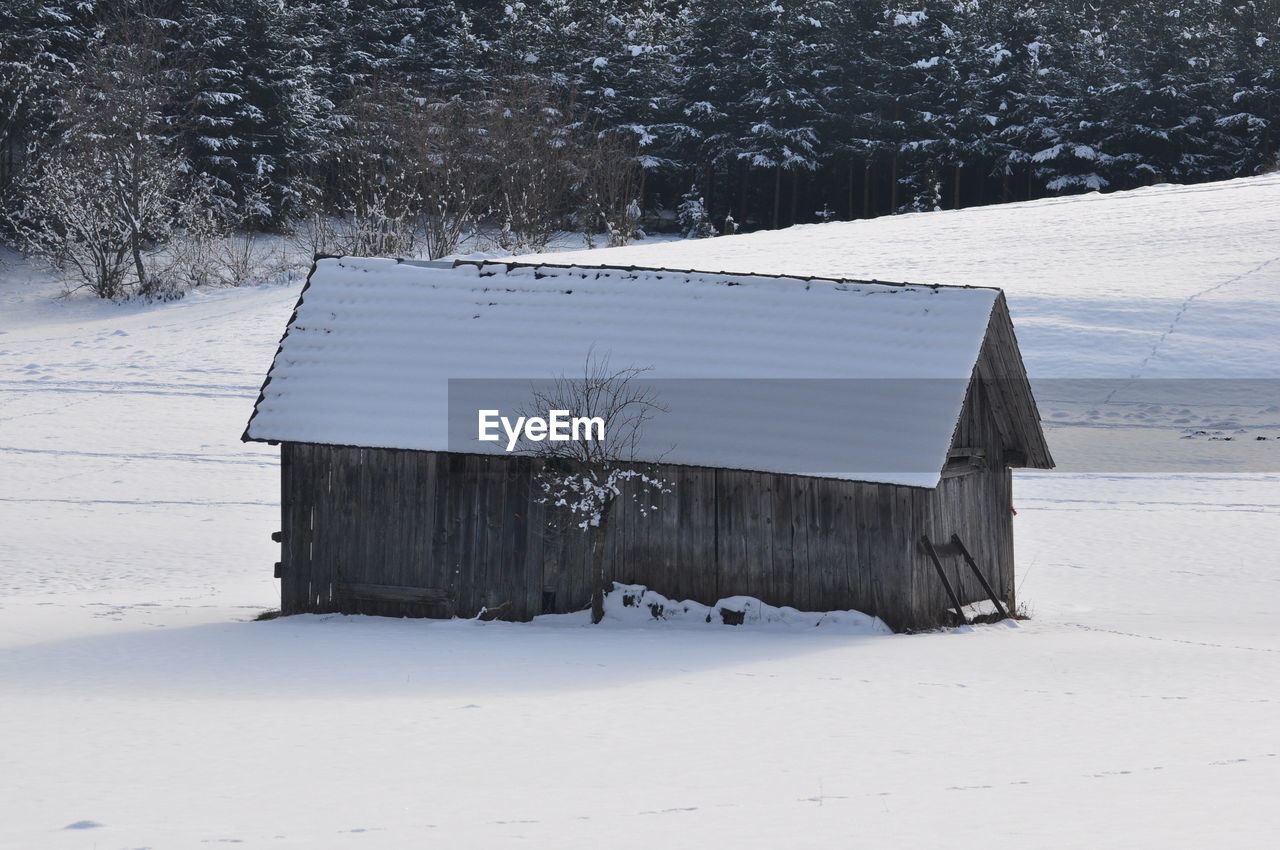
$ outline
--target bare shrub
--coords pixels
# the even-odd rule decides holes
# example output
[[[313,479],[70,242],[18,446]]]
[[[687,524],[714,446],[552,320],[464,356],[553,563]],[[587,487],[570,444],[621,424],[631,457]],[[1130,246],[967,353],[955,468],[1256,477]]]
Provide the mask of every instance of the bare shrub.
[[[580,148],[579,165],[581,205],[586,214],[582,217],[589,248],[594,246],[593,232],[606,232],[609,247],[630,244],[639,230],[641,213],[640,198],[642,171],[637,158],[637,146],[634,140],[614,133],[596,134],[583,141]]]
[[[417,182],[418,222],[423,246],[429,258],[436,259],[455,252],[467,232],[475,226],[487,205],[491,181],[484,164],[482,152],[486,140],[484,130],[473,118],[474,105],[456,97],[445,100],[418,98],[404,116],[401,130],[414,178]]]
[[[244,202],[238,205],[216,204],[213,192],[205,187],[201,201],[184,220],[184,226],[163,253],[161,276],[187,287],[235,287],[270,280],[286,273],[295,266],[288,258],[283,241],[273,250],[273,241],[255,228],[263,195],[258,187],[246,190]]]
[[[170,197],[180,171],[180,162],[154,151],[116,152],[68,142],[42,152],[20,186],[21,198],[8,220],[23,250],[44,259],[66,274],[73,288],[87,288],[100,297],[110,299],[123,295],[131,282],[144,290],[148,284],[147,264],[153,244],[168,233],[170,225]]]
[[[636,461],[645,423],[669,409],[660,401],[655,389],[640,382],[649,369],[641,367],[614,368],[608,355],[598,355],[593,350],[586,358],[581,374],[572,377],[562,375],[543,387],[535,387],[525,416],[544,415],[551,410],[566,410],[573,416],[603,419],[608,425],[603,439],[595,440],[544,441],[535,443],[522,442],[517,445],[522,452],[546,458],[555,458],[595,466]]]
[[[320,166],[311,183],[321,188],[311,200],[311,211],[299,232],[299,242],[310,248],[313,256],[343,254],[379,256],[405,256],[425,252],[430,259],[452,254],[488,207],[488,194],[494,180],[485,161],[486,137],[475,103],[383,85],[358,90],[344,106],[344,121],[334,157]]]
[[[546,461],[534,484],[540,491],[539,499],[592,537],[592,619],[596,624],[602,619],[604,594],[610,589],[603,564],[608,523],[620,498],[628,489],[641,515],[648,515],[659,495],[671,492],[651,464],[637,462],[637,452],[645,423],[669,409],[662,404],[652,388],[639,383],[647,369],[638,367],[612,368],[608,356],[597,356],[590,352],[580,376],[558,378],[545,389],[535,389],[529,408],[520,415],[544,416],[553,410],[563,410],[575,417],[601,418],[605,424],[603,440],[521,442],[518,450]]]
[[[90,45],[65,91],[58,123],[33,146],[31,168],[19,185],[7,219],[22,248],[64,271],[75,288],[86,287],[102,298],[117,298],[131,289],[144,295],[172,289],[175,283],[158,273],[157,259],[167,242],[206,202],[190,177],[186,158],[171,146],[164,131],[167,74],[173,70],[162,56],[162,34],[144,19],[123,17],[108,22],[99,38]]]
[[[335,215],[331,214],[318,193],[313,193],[306,204],[307,214],[295,224],[291,237],[297,250],[314,259],[325,256],[336,256],[352,254],[349,249],[350,241]]]
[[[246,230],[228,234],[218,243],[218,250],[216,254],[216,268],[220,271],[223,284],[230,286],[240,286],[261,280],[270,274],[272,262],[277,258],[269,257],[259,232]]]
[[[307,233],[318,254],[347,254],[365,256],[411,256],[417,247],[416,217],[419,204],[418,186],[399,134],[404,125],[405,98],[399,89],[375,82],[357,89],[340,108],[342,125],[333,156],[311,182],[329,191],[314,199]]]
[[[342,123],[332,154],[316,166],[306,183],[313,188],[307,215],[297,230],[297,243],[314,255],[408,256],[423,253],[433,259],[456,252],[466,235],[485,223],[493,226],[493,242],[502,250],[519,253],[545,250],[576,214],[582,227],[607,233],[610,244],[626,244],[639,230],[640,170],[634,144],[619,134],[590,134],[577,119],[574,100],[521,70],[495,74],[496,86],[464,97],[411,89],[380,79],[357,89],[341,107]]]
[[[484,131],[483,159],[493,178],[488,214],[497,227],[495,240],[499,247],[514,253],[536,252],[546,249],[555,235],[565,229],[574,206],[578,176],[572,156],[580,130],[573,118],[573,101],[556,95],[546,83],[523,74],[511,73],[499,76],[503,83],[477,111]]]

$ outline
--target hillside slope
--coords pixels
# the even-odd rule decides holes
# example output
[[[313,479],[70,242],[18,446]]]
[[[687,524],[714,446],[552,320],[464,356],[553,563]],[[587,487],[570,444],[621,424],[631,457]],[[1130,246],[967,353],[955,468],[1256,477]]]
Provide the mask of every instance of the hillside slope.
[[[998,286],[1005,289],[1031,374],[1040,378],[1223,377],[1280,377],[1276,345],[1280,326],[1280,173],[1267,176],[1193,186],[1160,186],[1142,190],[789,228],[734,236],[554,254],[547,261],[773,274],[813,275],[914,282]]]

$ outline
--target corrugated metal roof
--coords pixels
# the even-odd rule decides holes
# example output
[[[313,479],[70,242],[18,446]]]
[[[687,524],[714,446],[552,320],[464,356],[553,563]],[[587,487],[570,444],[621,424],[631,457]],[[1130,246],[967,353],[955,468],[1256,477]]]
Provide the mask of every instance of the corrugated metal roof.
[[[446,451],[500,451],[494,444],[464,445],[460,436],[476,415],[459,407],[483,397],[468,380],[489,379],[506,394],[529,382],[581,375],[589,357],[606,357],[614,368],[640,368],[670,411],[671,427],[654,420],[654,458],[670,463],[740,468],[929,486],[936,484],[999,290],[687,272],[493,264],[444,269],[376,259],[319,260],[296,308],[245,434],[245,439]],[[839,424],[812,425],[814,406],[826,398],[839,412]],[[858,381],[853,398],[831,381]],[[747,428],[726,436],[733,421]],[[816,456],[830,457],[830,466],[814,464]]]

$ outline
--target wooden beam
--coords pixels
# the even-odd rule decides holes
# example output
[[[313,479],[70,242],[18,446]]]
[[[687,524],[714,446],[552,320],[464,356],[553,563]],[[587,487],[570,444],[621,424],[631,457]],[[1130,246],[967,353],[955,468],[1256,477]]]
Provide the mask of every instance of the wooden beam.
[[[345,596],[364,601],[382,601],[416,603],[448,603],[452,596],[446,590],[437,588],[424,588],[355,583],[337,583],[334,587],[335,595]]]
[[[956,457],[948,460],[941,472],[941,478],[945,479],[985,471],[987,467],[984,457]]]
[[[1009,615],[992,588],[985,576],[980,569],[957,534],[952,534],[951,541],[974,574],[1001,616],[1006,619]]]

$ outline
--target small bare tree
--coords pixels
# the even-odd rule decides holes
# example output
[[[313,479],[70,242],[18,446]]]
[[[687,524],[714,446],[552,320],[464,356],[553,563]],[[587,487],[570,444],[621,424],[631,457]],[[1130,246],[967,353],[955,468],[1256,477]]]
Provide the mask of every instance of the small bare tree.
[[[446,100],[430,97],[415,98],[413,107],[404,114],[402,134],[418,189],[418,219],[423,245],[429,258],[436,259],[455,252],[467,231],[475,226],[488,203],[491,178],[484,167],[481,152],[486,137],[474,117],[475,105],[456,97]]]
[[[162,245],[173,230],[175,195],[183,173],[181,161],[156,149],[130,145],[114,150],[69,141],[43,153],[22,185],[22,198],[9,220],[24,249],[68,273],[71,281],[103,298],[115,298],[125,293],[131,282],[143,293],[154,287],[148,267],[156,246]]]
[[[319,164],[310,182],[315,189],[310,202],[310,220],[304,223],[298,237],[317,254],[407,256],[422,250],[432,259],[453,253],[489,206],[488,194],[495,181],[486,160],[487,137],[481,117],[484,103],[442,97],[431,91],[415,91],[397,85],[383,84],[360,89],[343,105],[344,120],[332,158]]]
[[[264,185],[260,182],[244,187],[241,204],[216,203],[216,196],[207,185],[203,193],[206,202],[185,219],[182,230],[165,253],[166,261],[161,273],[172,279],[183,281],[192,286],[225,286],[234,287],[276,279],[301,265],[290,261],[285,243],[264,238],[257,226],[261,219],[259,211],[265,202]]]
[[[419,186],[406,153],[402,132],[405,124],[406,98],[401,88],[377,81],[358,88],[340,107],[342,127],[336,135],[334,155],[316,166],[316,173],[307,181],[314,189],[309,202],[310,216],[301,229],[302,239],[309,242],[315,254],[346,254],[364,256],[412,256],[417,247],[417,213],[420,203]]]
[[[498,74],[503,86],[477,109],[485,140],[482,152],[487,170],[493,175],[488,215],[498,227],[496,242],[501,249],[516,253],[544,251],[557,233],[564,230],[574,206],[578,174],[573,158],[581,129],[574,121],[574,103],[558,95],[545,83],[520,72]]]
[[[607,234],[608,246],[613,247],[629,244],[638,232],[641,218],[640,199],[642,171],[637,159],[635,142],[615,133],[602,133],[583,141],[580,151],[580,190],[585,234],[589,248],[595,248],[593,233],[599,228]]]
[[[144,295],[167,282],[153,279],[153,260],[177,229],[203,204],[182,153],[172,147],[164,125],[168,94],[164,81],[172,68],[162,49],[163,33],[143,19],[123,17],[109,21],[82,59],[64,94],[60,118],[34,147],[30,171],[19,188],[8,219],[23,248],[68,271],[72,279],[105,299],[122,295],[131,284]]]
[[[671,489],[650,464],[636,460],[644,424],[669,408],[662,405],[653,389],[640,383],[640,378],[648,369],[636,367],[614,369],[607,356],[599,356],[589,353],[580,377],[561,376],[545,388],[536,389],[525,416],[546,416],[551,410],[568,411],[571,416],[601,419],[604,423],[602,439],[534,442],[522,441],[517,449],[547,462],[536,479],[540,501],[564,515],[581,530],[592,536],[591,573],[594,585],[591,601],[593,623],[599,623],[603,616],[604,594],[607,590],[604,560],[606,532],[620,498],[628,488],[641,516],[656,508],[655,500]]]

